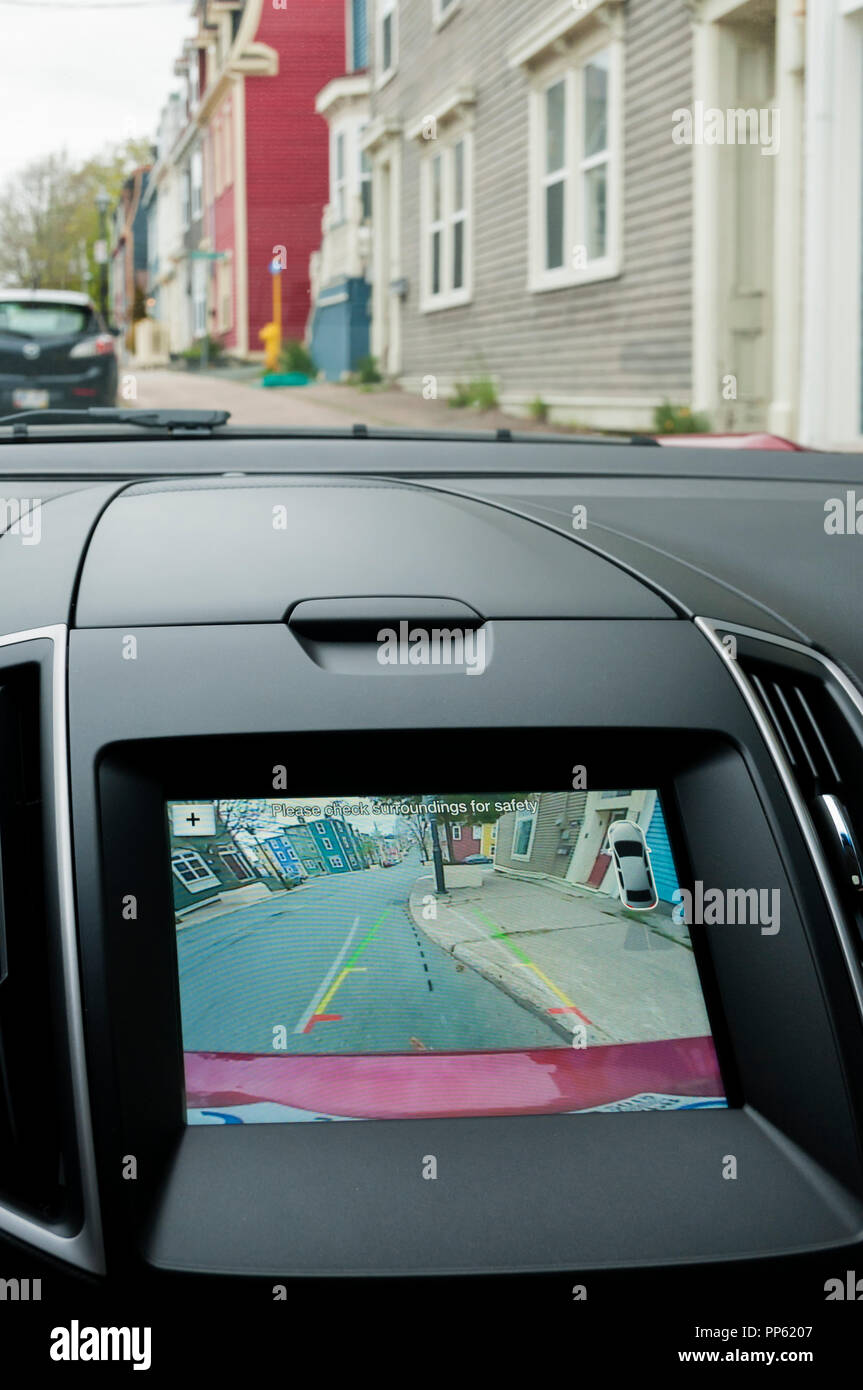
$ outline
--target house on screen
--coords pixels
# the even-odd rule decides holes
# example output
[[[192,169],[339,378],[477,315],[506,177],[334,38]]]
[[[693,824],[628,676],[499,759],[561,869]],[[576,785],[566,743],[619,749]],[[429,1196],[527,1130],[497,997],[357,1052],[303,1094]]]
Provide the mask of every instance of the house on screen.
[[[196,337],[210,331],[232,355],[255,358],[263,355],[259,331],[273,316],[273,279],[268,269],[276,256],[284,262],[281,280],[283,336],[303,339],[310,310],[309,259],[319,242],[322,211],[328,200],[328,128],[315,106],[316,94],[344,69],[345,21],[343,0],[283,0],[194,0],[196,31],[184,48],[184,62],[199,90],[194,94],[193,141],[187,154],[193,222],[200,188],[201,228],[189,277]]]
[[[284,889],[284,884],[267,865],[256,866],[211,803],[173,803],[171,810],[171,870],[175,913],[180,916],[207,903],[211,903],[241,889],[258,888],[263,892]]]
[[[573,852],[583,827],[588,794],[582,790],[565,793],[542,793],[531,799],[536,802],[536,811],[508,812],[497,820],[494,856],[495,868],[546,875],[561,879],[566,878]]]
[[[348,822],[338,817],[334,816],[309,821],[308,826],[328,873],[345,873],[367,868],[368,864],[357,834]]]
[[[579,887],[616,897],[618,889],[607,840],[608,828],[614,821],[627,819],[640,826],[645,836],[660,902],[670,905],[678,883],[671,848],[659,798],[655,791],[616,789],[609,790],[538,794],[536,811],[510,813],[499,819],[494,869],[555,878]]]
[[[373,0],[345,0],[346,28],[345,72],[328,83],[317,95],[315,105],[329,128],[329,199],[322,213],[320,246],[311,256],[310,271],[312,312],[308,332],[311,353],[317,365],[329,380],[338,380],[355,369],[370,348],[370,279],[372,196],[371,158],[361,145],[369,118],[371,83],[368,68],[368,9]]]
[[[295,817],[288,821],[279,818],[280,827],[299,858],[307,875],[313,877],[326,873],[339,874],[367,868],[370,862],[358,834],[349,823],[336,816],[312,819]]]

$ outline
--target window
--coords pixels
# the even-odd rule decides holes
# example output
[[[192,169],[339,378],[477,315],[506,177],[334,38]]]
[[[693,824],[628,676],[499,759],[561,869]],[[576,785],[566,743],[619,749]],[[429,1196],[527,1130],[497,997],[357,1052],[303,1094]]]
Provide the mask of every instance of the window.
[[[361,207],[361,216],[363,221],[370,221],[372,216],[372,190],[373,174],[371,156],[360,147],[359,160],[359,176]],[[360,131],[360,144],[366,127],[364,125]]]
[[[214,125],[211,140],[214,178],[210,181],[217,197],[221,192],[223,183],[222,148],[222,128],[221,121],[217,121]]]
[[[368,39],[367,0],[351,0],[351,50],[349,62],[350,70],[354,71],[366,68],[368,64]]]
[[[346,173],[346,135],[343,130],[334,134],[333,153],[333,166],[332,202],[334,219],[339,223],[344,222],[346,218],[347,202]]]
[[[422,309],[426,311],[467,303],[471,296],[470,195],[471,179],[471,137],[465,134],[450,145],[440,150],[427,161],[425,172],[424,219],[424,289]]]
[[[460,841],[462,837],[461,834],[461,825],[453,825],[451,829],[452,829],[452,837],[454,841]]]
[[[530,289],[543,291],[609,277],[619,273],[619,240],[617,232],[620,198],[621,161],[617,152],[620,100],[619,61],[617,44],[588,53],[574,65],[558,66],[532,92],[532,180]]]
[[[203,170],[201,150],[195,150],[192,155],[190,164],[191,174],[191,214],[192,220],[198,220],[202,214]]]
[[[232,165],[233,155],[232,132],[232,110],[228,107],[224,122],[224,153],[223,176],[225,186],[233,183],[233,170]]]
[[[197,893],[206,889],[219,886],[219,879],[196,851],[179,850],[172,853],[172,870],[175,876],[190,893]]]
[[[545,91],[545,175],[544,180],[545,254],[544,269],[554,269],[564,266],[564,200],[567,175],[566,164],[566,83],[561,79]]]
[[[433,15],[435,27],[440,28],[447,22],[460,6],[462,0],[433,0]]]
[[[325,849],[332,850],[334,847],[332,841],[329,837],[323,835],[322,842]]]
[[[535,831],[536,817],[534,813],[528,812],[518,812],[516,816],[513,834],[512,853],[513,858],[529,859],[532,850]]]
[[[220,262],[217,271],[219,322],[220,331],[226,332],[231,329],[233,320],[232,311],[232,265],[228,262]]]
[[[208,266],[206,261],[196,260],[193,263],[192,288],[193,316],[193,333],[195,337],[203,336],[207,331]]]
[[[397,0],[378,0],[378,21],[377,54],[378,81],[380,85],[394,73],[397,63]]]
[[[181,181],[181,210],[182,226],[183,230],[188,230],[190,226],[191,214],[191,177],[189,169],[185,168],[183,171]]]
[[[344,866],[342,858],[337,855],[330,855],[329,858],[330,865],[334,868],[343,868]]]

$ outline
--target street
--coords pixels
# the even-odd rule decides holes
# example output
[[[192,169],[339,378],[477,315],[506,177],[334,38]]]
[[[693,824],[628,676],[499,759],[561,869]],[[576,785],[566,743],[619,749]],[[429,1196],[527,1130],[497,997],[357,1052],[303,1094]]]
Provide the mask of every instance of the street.
[[[196,923],[191,916],[177,933],[184,1050],[274,1053],[274,1028],[287,1030],[287,1053],[356,1053],[538,1048],[564,1045],[558,1033],[479,974],[458,961],[418,931],[406,909],[411,889],[424,870],[416,849],[393,868],[316,877],[302,887]]]
[[[225,409],[231,413],[230,425],[330,428],[345,429],[358,422],[370,427],[454,431],[491,431],[501,428],[534,432],[560,431],[561,426],[545,426],[530,419],[517,418],[500,410],[451,409],[445,399],[429,400],[384,385],[370,389],[324,382],[304,386],[264,388],[260,385],[261,368],[215,370],[207,372],[160,369],[137,370],[121,364],[119,406],[131,408]]]

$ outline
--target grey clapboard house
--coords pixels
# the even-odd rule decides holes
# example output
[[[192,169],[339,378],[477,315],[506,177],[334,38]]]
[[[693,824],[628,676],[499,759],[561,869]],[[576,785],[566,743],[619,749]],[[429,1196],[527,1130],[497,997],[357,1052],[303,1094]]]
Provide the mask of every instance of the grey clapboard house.
[[[385,371],[411,390],[447,396],[456,382],[490,375],[505,406],[523,410],[538,396],[551,408],[551,418],[605,427],[646,429],[662,399],[689,402],[692,389],[692,151],[672,143],[672,112],[692,101],[692,23],[683,0],[370,0],[371,113],[363,141],[373,163],[372,349]]]

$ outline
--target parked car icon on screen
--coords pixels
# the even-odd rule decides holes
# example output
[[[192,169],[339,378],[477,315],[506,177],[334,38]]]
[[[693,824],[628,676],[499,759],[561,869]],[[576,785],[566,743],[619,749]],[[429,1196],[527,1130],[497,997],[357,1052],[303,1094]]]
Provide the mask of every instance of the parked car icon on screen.
[[[608,831],[608,842],[623,905],[630,909],[648,910],[655,907],[659,901],[650,861],[650,853],[641,828],[632,821],[621,820],[612,823]]]

